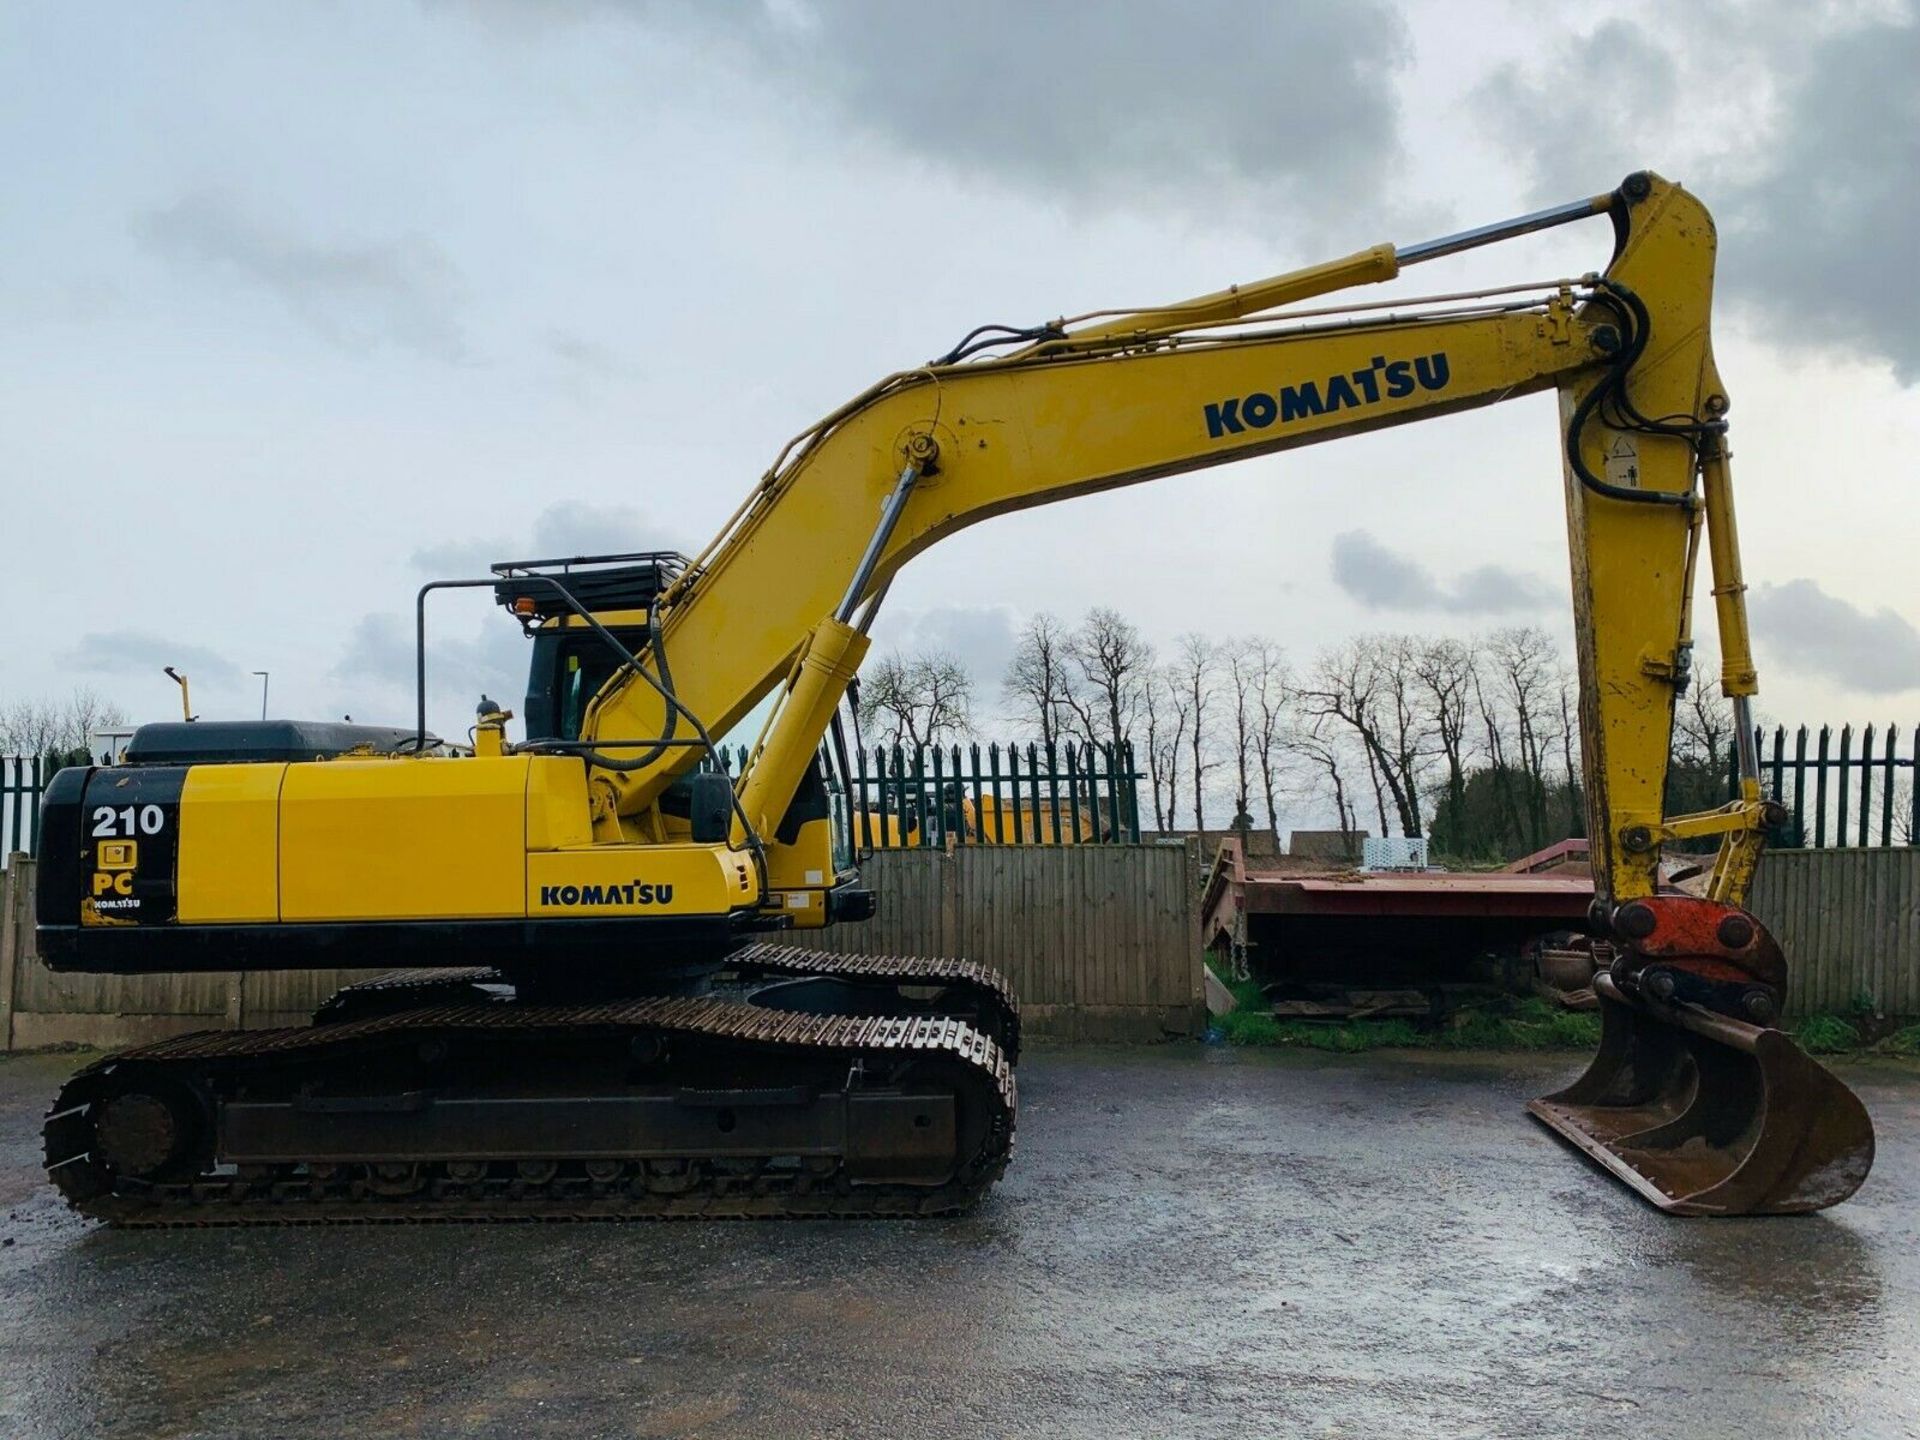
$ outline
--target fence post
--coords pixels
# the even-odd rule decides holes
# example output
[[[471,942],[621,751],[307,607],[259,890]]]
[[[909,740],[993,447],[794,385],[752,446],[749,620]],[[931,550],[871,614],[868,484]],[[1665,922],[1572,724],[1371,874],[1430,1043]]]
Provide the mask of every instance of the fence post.
[[[41,819],[41,802],[45,787],[53,777],[45,772],[43,756],[35,755],[32,760],[31,775],[32,792],[30,798],[29,841],[28,850],[37,856]]]
[[[1000,748],[997,742],[991,742],[989,748],[990,783],[994,803],[994,844],[1005,844],[1005,813],[1002,801],[1002,779],[1000,767]]]
[[[1872,803],[1872,754],[1875,728],[1870,722],[1866,727],[1862,738],[1861,761],[1862,779],[1858,825],[1858,844],[1862,847],[1868,846]]]
[[[916,745],[913,752],[912,775],[913,792],[916,797],[919,816],[919,844],[924,848],[935,844],[934,832],[937,825],[937,816],[930,812],[925,781],[925,747]]]
[[[1831,726],[1823,724],[1818,737],[1815,784],[1816,792],[1815,811],[1816,815],[1814,849],[1824,848],[1826,831],[1827,793],[1827,772]]]
[[[1920,726],[1916,726],[1913,732],[1909,763],[1913,782],[1910,788],[1911,812],[1909,819],[1908,843],[1920,847]]]
[[[861,838],[856,844],[856,852],[870,852],[876,848],[873,841],[873,817],[869,807],[870,803],[867,771],[868,755],[864,746],[856,744],[854,748],[854,766],[856,775],[852,782],[855,797],[853,803],[858,820],[857,830]]]
[[[1059,763],[1055,743],[1048,743],[1046,747],[1049,803],[1053,840],[1055,844],[1060,843],[1061,825],[1059,802]]]
[[[1883,771],[1881,833],[1881,844],[1883,848],[1891,846],[1893,842],[1893,809],[1895,785],[1895,762],[1898,734],[1898,727],[1891,724],[1887,727]]]
[[[932,801],[931,806],[932,815],[937,818],[939,844],[945,845],[951,832],[945,783],[943,751],[936,744],[931,750]]]
[[[962,905],[960,866],[971,862],[969,857],[981,852],[955,847],[939,853],[931,862],[938,867],[939,882],[937,886],[939,913],[938,922],[939,954],[958,957],[960,951],[959,920]]]
[[[1809,842],[1804,812],[1806,752],[1808,733],[1804,724],[1797,729],[1795,744],[1792,840],[1795,848],[1805,848]]]
[[[1013,813],[1014,841],[1015,845],[1024,844],[1026,839],[1021,806],[1018,744],[1010,742],[1007,748],[1008,772]]]
[[[24,761],[17,757],[0,760],[0,801],[10,794],[14,801],[11,812],[10,832],[7,842],[9,853],[19,853],[21,849],[22,814],[25,804],[25,780]],[[7,766],[12,768],[12,783],[7,782]]]
[[[1850,790],[1850,759],[1853,728],[1850,723],[1842,726],[1839,757],[1839,785],[1837,823],[1835,833],[1836,845],[1844,848],[1847,844]]]
[[[16,849],[0,879],[0,1053],[12,1052],[13,1046],[16,975],[23,938],[20,933],[24,907],[21,903],[27,883],[31,876],[32,862]]]
[[[1130,843],[1139,843],[1138,794],[1138,784],[1133,747],[1131,741],[1122,741],[1118,747],[1123,787],[1122,793],[1126,811],[1122,837]]]

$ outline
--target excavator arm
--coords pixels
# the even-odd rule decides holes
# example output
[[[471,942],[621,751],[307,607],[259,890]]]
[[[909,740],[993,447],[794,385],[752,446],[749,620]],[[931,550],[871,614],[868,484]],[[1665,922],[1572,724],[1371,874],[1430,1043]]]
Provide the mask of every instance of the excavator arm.
[[[1705,207],[1682,188],[1642,172],[1612,192],[1416,247],[1379,246],[1331,263],[1171,306],[973,337],[945,359],[890,376],[792,441],[726,527],[663,598],[660,648],[699,663],[616,675],[588,712],[585,741],[604,744],[672,734],[683,717],[720,734],[771,693],[776,699],[739,785],[734,841],[759,848],[795,793],[867,648],[866,632],[897,569],[942,537],[993,515],[1428,418],[1552,388],[1558,392],[1595,896],[1593,922],[1612,964],[1598,979],[1608,1037],[1595,1064],[1576,1086],[1534,1104],[1534,1113],[1658,1206],[1691,1214],[1820,1208],[1852,1192],[1871,1164],[1872,1131],[1856,1098],[1770,1026],[1784,994],[1785,963],[1762,927],[1741,909],[1773,808],[1761,798],[1747,709],[1755,690],[1726,443],[1727,394],[1714,365],[1709,331],[1716,233]],[[1668,818],[1663,807],[1676,697],[1691,682],[1693,584],[1705,540],[1723,671],[1741,739],[1739,797],[1717,812]],[[1616,242],[1606,270],[1576,279],[1385,303],[1356,299],[1355,287],[1394,279],[1411,265],[1544,227],[1606,215]],[[696,755],[670,747],[645,763],[596,768],[591,785],[596,840],[644,837],[643,817]],[[1705,895],[1663,893],[1658,865],[1665,841],[1719,837]],[[1492,486],[1465,504],[1495,502]]]

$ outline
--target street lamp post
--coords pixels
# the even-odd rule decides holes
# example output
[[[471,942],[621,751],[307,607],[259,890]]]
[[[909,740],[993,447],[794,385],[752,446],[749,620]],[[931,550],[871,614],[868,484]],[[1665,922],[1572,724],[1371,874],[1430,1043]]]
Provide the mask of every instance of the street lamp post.
[[[262,670],[250,672],[262,678],[261,720],[265,721],[267,717],[268,691],[270,672]]]

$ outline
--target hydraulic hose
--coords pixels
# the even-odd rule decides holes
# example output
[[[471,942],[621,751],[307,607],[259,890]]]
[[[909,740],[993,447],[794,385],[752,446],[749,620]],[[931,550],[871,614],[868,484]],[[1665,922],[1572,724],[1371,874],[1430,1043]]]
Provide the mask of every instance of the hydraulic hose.
[[[1692,421],[1685,424],[1650,420],[1639,412],[1626,393],[1625,378],[1644,351],[1651,329],[1651,317],[1643,301],[1627,286],[1603,277],[1595,284],[1617,308],[1627,334],[1619,354],[1602,379],[1578,404],[1566,430],[1565,450],[1569,466],[1585,488],[1594,493],[1629,503],[1673,505],[1691,509],[1696,503],[1692,491],[1678,492],[1639,489],[1616,485],[1591,472],[1581,452],[1580,441],[1586,423],[1601,406],[1611,399],[1621,413],[1622,429],[1687,438],[1693,444],[1714,423]]]

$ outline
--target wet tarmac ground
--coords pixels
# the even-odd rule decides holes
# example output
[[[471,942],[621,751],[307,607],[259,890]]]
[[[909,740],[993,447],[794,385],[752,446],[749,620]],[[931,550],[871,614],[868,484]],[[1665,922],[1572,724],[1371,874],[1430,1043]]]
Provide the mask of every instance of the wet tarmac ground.
[[[1019,1146],[1006,1182],[962,1221],[372,1228],[118,1233],[66,1215],[37,1173],[39,1115],[75,1056],[0,1058],[0,1437],[535,1436],[1586,1436],[1896,1436],[1920,1434],[1920,1069],[1883,1064],[1845,1068],[1880,1130],[1876,1171],[1854,1201],[1816,1218],[1705,1221],[1662,1218],[1562,1147],[1522,1114],[1522,1102],[1578,1068],[1578,1057],[1346,1057],[1185,1047],[1035,1050],[1023,1066]]]

